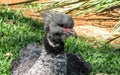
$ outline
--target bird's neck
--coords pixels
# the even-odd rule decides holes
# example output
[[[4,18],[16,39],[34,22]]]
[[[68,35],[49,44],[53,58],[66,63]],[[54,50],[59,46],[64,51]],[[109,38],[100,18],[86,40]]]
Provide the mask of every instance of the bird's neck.
[[[52,42],[51,41],[51,40],[46,37],[45,36],[44,43],[44,47],[47,52],[47,53],[58,54],[65,52],[64,51],[64,42],[62,41],[58,43]]]

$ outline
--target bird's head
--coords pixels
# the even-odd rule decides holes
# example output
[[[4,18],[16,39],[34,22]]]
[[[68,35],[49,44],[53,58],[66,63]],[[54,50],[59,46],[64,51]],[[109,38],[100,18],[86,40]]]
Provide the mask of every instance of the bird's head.
[[[42,15],[45,22],[45,30],[48,38],[52,38],[51,39],[55,37],[56,35],[56,38],[59,37],[58,39],[64,41],[67,37],[71,36],[71,35],[76,37],[77,36],[76,33],[73,28],[74,24],[74,21],[72,17],[66,14],[58,12],[54,12],[54,13],[50,11],[47,11],[43,14]]]
[[[45,24],[45,28],[47,40],[48,40],[51,46],[55,47],[60,46],[60,43],[64,41],[66,38],[67,40],[67,37],[71,36],[75,36],[76,37],[77,36],[75,31],[73,30],[74,22],[73,18],[72,17],[68,15],[63,13],[57,12],[46,11],[43,15],[42,13],[42,16],[44,20]]]

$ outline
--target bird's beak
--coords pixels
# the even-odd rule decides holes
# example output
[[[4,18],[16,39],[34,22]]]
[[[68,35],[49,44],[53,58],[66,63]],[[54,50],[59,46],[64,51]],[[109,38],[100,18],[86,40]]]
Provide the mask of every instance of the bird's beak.
[[[76,39],[77,37],[77,35],[74,29],[70,29],[70,35],[75,37]]]
[[[65,31],[70,35],[68,36],[72,36],[77,37],[77,35],[74,29],[65,28]]]

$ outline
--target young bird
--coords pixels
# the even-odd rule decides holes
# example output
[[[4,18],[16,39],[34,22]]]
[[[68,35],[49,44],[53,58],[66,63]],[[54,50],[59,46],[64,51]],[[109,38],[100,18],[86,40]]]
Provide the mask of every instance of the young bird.
[[[85,62],[83,58],[81,56],[77,55],[71,53],[66,55],[64,52],[64,42],[69,36],[73,36],[75,37],[77,36],[74,30],[73,31],[74,22],[72,17],[68,15],[63,13],[57,12],[54,13],[50,11],[46,11],[42,16],[44,20],[45,24],[45,28],[46,36],[45,35],[43,46],[39,47],[41,46],[37,43],[34,43],[36,42],[30,44],[26,47],[20,50],[20,57],[12,61],[11,66],[11,75],[88,75],[90,73],[91,69],[91,65],[87,62]]]

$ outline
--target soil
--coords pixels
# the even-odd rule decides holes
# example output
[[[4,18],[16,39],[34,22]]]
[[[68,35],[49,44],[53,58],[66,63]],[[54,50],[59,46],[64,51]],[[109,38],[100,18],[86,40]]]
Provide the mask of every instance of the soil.
[[[102,34],[105,33],[109,33],[112,29],[114,25],[118,22],[120,15],[120,8],[115,8],[113,9],[107,10],[103,12],[97,13],[91,13],[81,16],[72,16],[72,14],[74,14],[80,10],[75,10],[71,12],[70,11],[70,15],[74,18],[75,23],[75,27],[73,28],[75,28],[78,35],[80,36],[84,34],[84,36],[87,36],[92,34],[93,36],[98,34],[94,34],[97,33],[93,31],[98,30],[99,35],[103,36],[107,34]],[[28,9],[29,10],[25,10],[25,12],[24,12],[27,17],[31,17],[33,19],[37,19],[41,21],[42,21],[42,18],[40,17],[40,13],[37,13],[32,11]],[[0,0],[0,3],[5,4],[13,4],[23,2],[27,0]],[[19,9],[19,6],[17,5],[11,5],[11,7],[10,5],[11,9],[15,10]],[[38,0],[33,3],[38,3],[51,1],[52,0]],[[118,39],[115,43],[120,44],[120,40],[118,43]],[[81,28],[82,29],[77,29],[77,28]],[[78,27],[81,26],[83,27]],[[103,31],[105,32],[100,32]],[[99,31],[100,30],[102,31]]]

